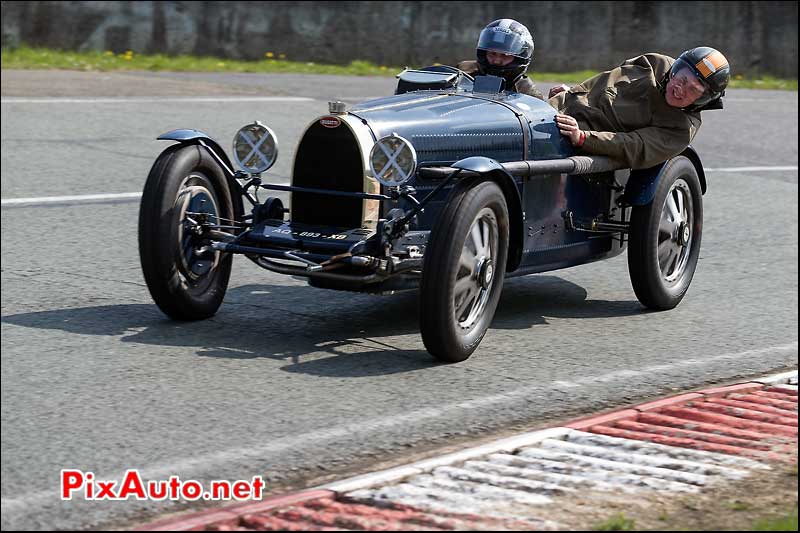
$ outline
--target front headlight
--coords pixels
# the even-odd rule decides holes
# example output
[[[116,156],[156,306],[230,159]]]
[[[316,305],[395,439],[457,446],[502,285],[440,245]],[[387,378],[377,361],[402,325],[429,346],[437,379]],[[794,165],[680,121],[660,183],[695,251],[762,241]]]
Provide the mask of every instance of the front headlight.
[[[234,137],[233,144],[233,152],[236,164],[243,169],[253,174],[257,174],[267,171],[277,160],[278,148],[277,139],[272,130],[257,121],[241,128]]]
[[[372,174],[379,182],[388,187],[396,187],[405,183],[413,176],[416,169],[417,157],[414,148],[408,140],[394,133],[378,140],[371,150],[369,160]]]

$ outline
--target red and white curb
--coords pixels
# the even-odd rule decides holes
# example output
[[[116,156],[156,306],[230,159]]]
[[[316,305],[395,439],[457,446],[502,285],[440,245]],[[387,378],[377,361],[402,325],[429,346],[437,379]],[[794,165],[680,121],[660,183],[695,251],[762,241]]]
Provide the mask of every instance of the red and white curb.
[[[512,530],[569,529],[569,525],[547,520],[549,506],[578,495],[595,500],[599,506],[621,495],[656,493],[696,493],[709,486],[748,476],[752,471],[770,469],[769,462],[798,462],[798,372],[794,371],[740,384],[688,393],[594,417],[576,420],[563,426],[525,434],[448,455],[325,485],[308,491],[152,523],[138,530],[385,530]]]

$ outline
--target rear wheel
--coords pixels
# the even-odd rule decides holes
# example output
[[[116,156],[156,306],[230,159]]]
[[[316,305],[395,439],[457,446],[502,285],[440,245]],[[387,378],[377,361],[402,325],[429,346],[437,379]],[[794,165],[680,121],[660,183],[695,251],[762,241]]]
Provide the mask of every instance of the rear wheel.
[[[638,299],[646,307],[658,310],[667,310],[676,307],[686,294],[694,274],[698,262],[703,223],[702,190],[695,167],[687,157],[678,156],[667,163],[652,202],[647,205],[634,207],[632,214],[628,261],[631,282]]]
[[[142,270],[150,293],[158,307],[171,318],[182,320],[197,320],[213,316],[221,304],[225,294],[232,266],[232,256],[207,249],[203,238],[192,230],[202,217],[215,224],[234,217],[230,191],[224,173],[204,148],[194,145],[176,145],[165,150],[155,162],[149,174],[141,202],[139,220],[139,247]]]
[[[467,359],[475,350],[483,338],[493,318],[503,285],[508,248],[509,230],[509,214],[504,195],[496,183],[484,180],[476,185],[464,187],[455,191],[433,229],[430,242],[426,248],[420,292],[420,328],[425,347],[434,357],[445,362],[458,362]]]

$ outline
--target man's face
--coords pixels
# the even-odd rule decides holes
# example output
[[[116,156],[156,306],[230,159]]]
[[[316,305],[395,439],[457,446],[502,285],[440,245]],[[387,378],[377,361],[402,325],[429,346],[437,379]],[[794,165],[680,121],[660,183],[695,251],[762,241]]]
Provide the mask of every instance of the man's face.
[[[498,66],[505,66],[509,64],[514,60],[514,56],[512,55],[500,53],[501,52],[488,51],[486,55],[487,60],[491,65]]]
[[[683,68],[676,73],[667,83],[665,94],[665,98],[668,105],[678,108],[684,108],[695,102],[706,90],[705,86],[694,74],[689,68]]]

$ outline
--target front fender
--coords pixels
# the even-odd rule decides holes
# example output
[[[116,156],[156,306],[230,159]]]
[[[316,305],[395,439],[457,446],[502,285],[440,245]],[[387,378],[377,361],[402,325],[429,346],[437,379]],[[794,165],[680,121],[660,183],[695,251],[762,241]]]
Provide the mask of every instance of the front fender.
[[[189,129],[177,129],[163,134],[157,137],[158,140],[170,140],[179,142],[183,144],[198,144],[202,140],[218,157],[226,173],[231,178],[234,174],[233,165],[225,152],[219,144],[207,134],[199,130]]]
[[[485,157],[470,157],[455,162],[451,167],[480,174],[477,178],[468,178],[467,184],[477,179],[490,179],[499,185],[506,199],[509,215],[510,230],[509,235],[509,249],[506,270],[510,272],[517,269],[521,261],[524,244],[524,228],[521,197],[518,186],[513,177],[495,160]]]
[[[664,169],[666,162],[665,162],[650,168],[632,170],[625,189],[624,200],[627,204],[634,206],[645,205],[651,202],[653,198]],[[680,155],[685,157],[691,161],[697,172],[701,187],[702,194],[706,194],[707,186],[704,170],[701,162],[699,156],[692,146],[688,146]]]
[[[202,143],[216,158],[226,175],[230,189],[233,194],[231,194],[236,219],[240,221],[244,214],[244,207],[242,199],[243,195],[242,188],[234,176],[233,166],[228,156],[219,144],[207,134],[201,131],[192,129],[177,129],[165,133],[157,137],[158,140],[171,140],[187,145],[197,145]]]

